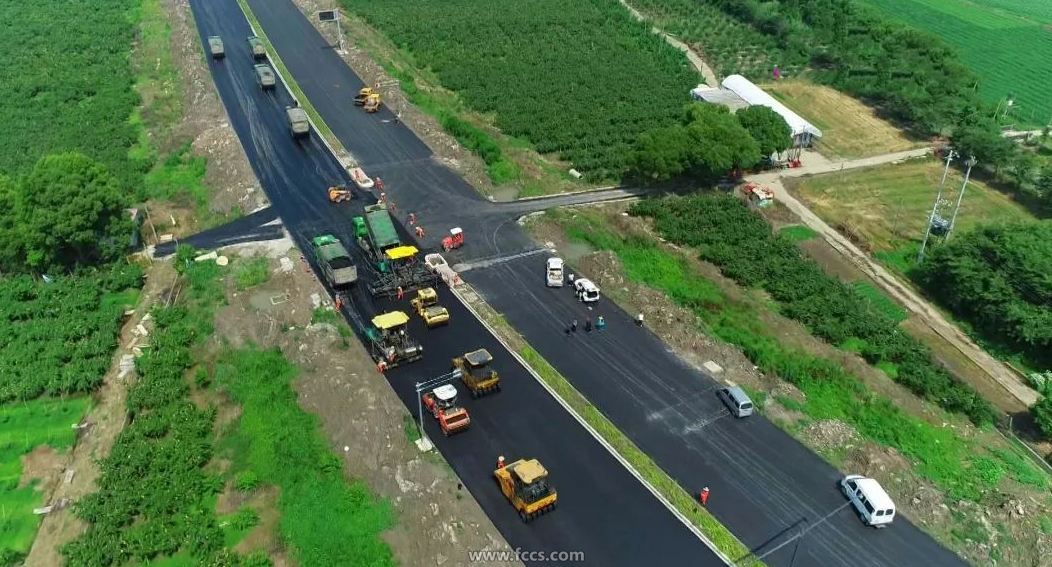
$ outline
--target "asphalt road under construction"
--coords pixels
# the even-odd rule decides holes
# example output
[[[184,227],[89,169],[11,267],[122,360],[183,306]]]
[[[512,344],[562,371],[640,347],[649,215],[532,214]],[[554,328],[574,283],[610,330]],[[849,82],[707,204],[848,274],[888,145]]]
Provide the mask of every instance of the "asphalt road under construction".
[[[408,332],[421,340],[425,350],[424,360],[387,371],[386,380],[415,415],[417,406],[415,384],[450,372],[451,358],[480,347],[488,349],[501,376],[502,392],[475,401],[461,388],[461,401],[470,413],[473,422],[468,431],[446,438],[428,413],[424,422],[428,435],[512,547],[527,551],[582,551],[588,564],[634,567],[656,560],[660,564],[722,565],[721,561],[562,407],[443,286],[438,287],[441,302],[450,310],[451,325],[428,331],[415,315]],[[255,83],[251,56],[244,39],[252,33],[235,0],[190,0],[203,46],[208,35],[222,35],[228,52],[224,61],[208,60],[214,80],[235,129],[275,211],[299,248],[308,251],[310,237],[327,233],[338,235],[348,246],[360,267],[367,264],[351,237],[351,220],[370,200],[366,194],[339,206],[327,202],[327,185],[348,180],[344,172],[313,131],[309,140],[293,141],[286,126],[284,108],[293,99],[280,83],[273,93],[262,93]],[[499,454],[509,459],[537,458],[547,467],[559,495],[558,509],[525,525],[501,493],[492,473]],[[357,323],[394,308],[409,312],[409,301],[374,300],[361,285],[349,291],[343,313]],[[391,142],[385,148],[411,149],[425,155],[410,135],[404,145]],[[257,226],[272,218],[263,210],[242,224]],[[211,231],[222,241],[235,232]],[[379,372],[367,379],[383,380]],[[324,51],[314,57],[336,56]]]
[[[468,244],[447,260],[478,266],[462,274],[545,358],[643,450],[688,491],[710,487],[709,510],[772,567],[789,566],[795,552],[796,567],[898,567],[906,565],[957,567],[966,563],[900,516],[889,530],[864,528],[835,487],[840,473],[760,415],[739,421],[727,416],[715,396],[716,380],[685,364],[654,335],[631,324],[631,317],[603,299],[597,310],[587,311],[569,291],[544,288],[543,255],[493,262],[538,247],[514,224],[514,217],[530,209],[530,205],[489,203],[430,154],[425,146],[386,109],[370,116],[351,104],[352,97],[363,84],[289,0],[247,0],[299,86],[336,135],[371,176],[382,176],[390,198],[403,211],[414,211],[433,236],[458,225],[465,229]],[[424,361],[390,373],[391,383],[410,407],[416,406],[411,381],[447,372],[449,357],[480,346],[491,349],[508,381],[503,393],[467,406],[481,406],[476,430],[451,440],[439,439],[439,446],[514,547],[523,526],[508,524],[510,510],[495,487],[485,488],[493,455],[536,456],[549,465],[565,505],[588,494],[578,513],[562,509],[522,532],[538,534],[540,529],[556,528],[539,546],[555,541],[579,549],[581,529],[588,532],[603,565],[659,559],[661,565],[681,561],[708,565],[708,550],[673,535],[687,530],[670,524],[671,515],[644,511],[653,506],[631,482],[625,476],[580,429],[445,291],[444,299],[452,314],[453,327],[428,333],[415,326],[427,349]],[[339,235],[347,239],[347,215],[328,205],[318,183],[300,175],[296,183],[311,195],[312,207],[285,198],[261,176],[268,194],[300,246],[318,223],[340,227]],[[562,329],[570,319],[604,314],[608,329],[566,339]],[[235,0],[208,3],[228,25],[243,25]],[[232,115],[238,113],[230,98],[243,105],[260,96],[222,93]],[[355,304],[369,313],[389,306],[357,296]],[[273,110],[277,138],[285,132],[279,107]],[[559,476],[560,470],[576,465],[573,478]],[[501,423],[486,424],[488,416],[500,416]],[[242,80],[252,89],[251,69]],[[215,20],[198,15],[199,26]],[[196,12],[204,0],[192,0]],[[328,176],[334,164],[316,176]]]

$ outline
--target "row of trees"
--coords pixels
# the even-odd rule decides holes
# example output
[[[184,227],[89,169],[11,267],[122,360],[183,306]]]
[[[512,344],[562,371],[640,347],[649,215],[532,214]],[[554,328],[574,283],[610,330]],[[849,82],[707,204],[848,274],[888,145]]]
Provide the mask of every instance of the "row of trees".
[[[675,177],[694,177],[711,180],[732,170],[751,168],[773,154],[784,151],[792,145],[791,131],[782,117],[769,108],[761,106],[748,107],[733,114],[724,106],[708,104],[689,104],[684,109],[681,120],[675,125],[651,131],[640,136],[632,164],[634,172],[650,179],[663,180]]]
[[[803,324],[814,334],[834,345],[855,344],[866,361],[887,370],[892,378],[918,395],[950,411],[964,414],[977,424],[990,424],[994,418],[993,408],[974,389],[951,374],[932,358],[931,352],[918,340],[899,329],[898,322],[838,279],[827,275],[821,266],[806,258],[793,242],[772,233],[766,221],[732,196],[720,194],[644,201],[633,206],[631,214],[653,218],[657,230],[669,241],[697,249],[702,259],[717,265],[724,275],[747,287],[764,289],[778,303],[782,314]]]
[[[699,0],[775,39],[786,60],[806,62],[817,80],[873,104],[887,117],[925,136],[951,136],[953,144],[962,155],[974,155],[983,166],[990,168],[1023,190],[1052,199],[1052,192],[1044,193],[1036,186],[1038,172],[1033,154],[1019,151],[1017,145],[1004,138],[990,111],[975,92],[980,78],[959,62],[957,53],[940,38],[892,21],[880,12],[854,0]]]

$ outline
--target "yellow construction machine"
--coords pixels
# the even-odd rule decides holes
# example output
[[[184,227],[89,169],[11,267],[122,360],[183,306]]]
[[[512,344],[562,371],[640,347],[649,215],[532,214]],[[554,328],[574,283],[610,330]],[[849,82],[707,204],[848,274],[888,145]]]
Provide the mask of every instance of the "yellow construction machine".
[[[363,106],[363,109],[368,113],[373,113],[377,112],[380,108],[382,102],[380,93],[374,92],[365,99]]]
[[[452,366],[454,371],[460,370],[462,382],[469,390],[473,398],[477,398],[493,392],[500,391],[500,379],[498,373],[489,365],[494,359],[487,349],[478,349],[453,359]]]
[[[433,287],[418,289],[416,297],[411,300],[411,304],[418,314],[424,321],[426,326],[430,329],[442,325],[448,324],[449,320],[449,311],[438,303],[437,293]]]
[[[523,522],[528,522],[537,517],[555,509],[557,505],[557,492],[547,481],[548,472],[538,460],[533,459],[519,460],[495,470],[494,474],[500,485],[502,492],[518,513]]]
[[[364,106],[366,101],[368,97],[377,93],[374,89],[370,87],[363,87],[354,98],[354,105],[359,106]]]

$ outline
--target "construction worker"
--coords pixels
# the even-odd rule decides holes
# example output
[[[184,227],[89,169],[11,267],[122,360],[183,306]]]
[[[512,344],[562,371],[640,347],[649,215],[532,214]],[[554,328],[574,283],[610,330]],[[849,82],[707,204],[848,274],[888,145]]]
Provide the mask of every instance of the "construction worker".
[[[416,224],[416,215],[413,213],[409,213],[408,218],[409,223],[411,226]]]
[[[337,294],[334,301],[335,310],[340,311],[342,307],[342,300],[341,295]]]
[[[504,468],[505,464],[505,457],[503,456],[498,456],[497,463],[497,468],[500,469]]]
[[[420,226],[416,226],[415,233],[418,238],[424,238],[425,234],[425,233],[424,229]]]
[[[596,326],[597,330],[603,330],[605,327],[605,319],[602,315],[597,318]]]
[[[382,180],[378,177],[376,177],[375,181],[376,187],[382,191],[383,191],[384,187]],[[383,193],[380,194],[383,195]]]
[[[568,338],[571,334],[571,330],[569,326],[567,326],[564,328],[565,334]]]
[[[378,370],[380,373],[384,373],[387,369],[388,366],[386,361],[382,359],[378,361],[377,366]]]
[[[574,282],[575,278],[574,274],[572,273],[570,273],[568,277],[569,282],[571,285],[572,286]]]
[[[570,327],[571,331],[575,332],[577,331],[578,323],[577,319],[574,319],[572,322]]]
[[[707,501],[709,497],[710,492],[708,487],[704,487],[701,491],[699,495],[699,499],[702,506],[707,506]]]
[[[398,285],[397,292],[397,300],[402,300],[404,296],[404,291],[402,287]]]
[[[644,314],[640,312],[637,316],[636,321],[637,326],[641,327],[643,326],[644,318]]]

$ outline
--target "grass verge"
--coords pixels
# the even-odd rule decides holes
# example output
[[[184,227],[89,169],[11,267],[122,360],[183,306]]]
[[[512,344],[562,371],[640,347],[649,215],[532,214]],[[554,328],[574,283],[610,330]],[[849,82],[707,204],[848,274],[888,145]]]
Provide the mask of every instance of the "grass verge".
[[[298,85],[290,72],[283,62],[248,4],[246,0],[237,0],[243,12],[260,38],[266,46],[268,57],[282,77],[294,97],[307,113],[322,136],[335,148],[343,148],[339,141]]]
[[[698,505],[695,498],[666,473],[647,455],[640,449],[548,363],[498,314],[490,306],[477,303],[473,305],[482,318],[505,340],[509,343],[545,383],[629,463],[638,473],[692,523],[724,554],[734,559],[749,556],[750,550],[706,510]],[[765,563],[750,557],[738,563],[738,567],[763,567]]]
[[[58,452],[65,452],[75,443],[76,431],[70,426],[79,422],[91,403],[85,396],[66,399],[42,398],[23,403],[17,402],[0,405],[0,559],[6,554],[23,554],[28,552],[34,539],[42,517],[33,514],[33,509],[43,504],[43,495],[36,486],[36,479],[28,479],[25,485],[21,484],[23,472],[22,458],[37,449],[46,447]]]
[[[281,514],[279,526],[281,537],[291,548],[297,564],[303,567],[326,567],[332,565],[368,565],[374,567],[391,566],[395,564],[390,548],[380,535],[393,525],[393,515],[388,503],[375,498],[362,482],[345,482],[342,459],[335,455],[322,435],[317,417],[301,410],[292,383],[299,371],[277,350],[243,349],[219,353],[215,367],[215,384],[242,407],[242,414],[221,445],[231,456],[233,475],[252,471],[260,483],[277,487],[281,494],[277,506]]]

